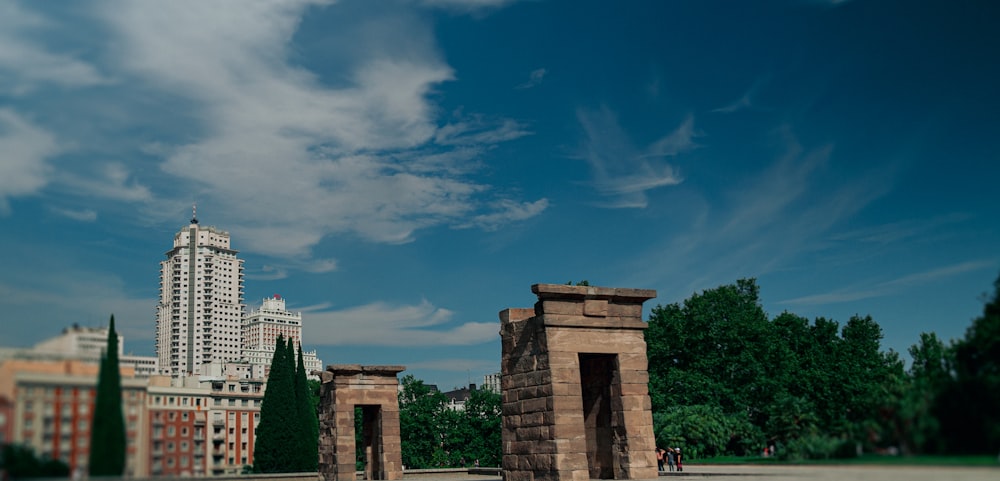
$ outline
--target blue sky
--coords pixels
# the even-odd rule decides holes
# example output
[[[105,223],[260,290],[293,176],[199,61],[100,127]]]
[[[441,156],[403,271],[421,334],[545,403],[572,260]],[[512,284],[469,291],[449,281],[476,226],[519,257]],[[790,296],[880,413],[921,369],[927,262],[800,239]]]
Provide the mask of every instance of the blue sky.
[[[112,1],[0,3],[0,345],[28,346],[72,323],[103,326],[112,312],[126,337],[126,350],[152,355],[159,263],[196,202],[201,223],[229,231],[246,264],[246,298],[249,305],[278,292],[304,316],[306,342],[327,363],[402,364],[424,381],[451,388],[499,370],[498,310],[533,305],[530,284],[588,280],[595,285],[657,289],[658,297],[646,306],[681,301],[697,291],[756,276],[766,310],[846,321],[853,314],[870,314],[885,330],[884,348],[904,352],[926,330],[948,339],[962,336],[1000,270],[999,120],[997,6],[996,2],[828,1],[521,1],[499,0],[139,2]]]

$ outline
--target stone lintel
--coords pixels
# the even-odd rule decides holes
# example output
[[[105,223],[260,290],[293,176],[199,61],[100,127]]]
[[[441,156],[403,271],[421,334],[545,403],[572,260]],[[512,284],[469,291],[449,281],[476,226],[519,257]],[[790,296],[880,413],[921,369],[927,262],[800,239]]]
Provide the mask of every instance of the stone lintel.
[[[531,288],[540,300],[556,299],[579,300],[588,299],[609,301],[613,303],[641,303],[656,297],[656,291],[649,289],[623,288],[615,288],[591,286],[575,286],[560,284],[534,284]]]
[[[621,318],[579,317],[560,315],[544,315],[543,320],[545,326],[592,328],[598,328],[628,330],[643,330],[647,328],[648,324],[640,319],[630,318]]]
[[[396,377],[397,374],[405,370],[405,366],[399,365],[370,365],[348,364],[327,365],[326,371],[335,375],[351,376],[360,374],[389,377]]]

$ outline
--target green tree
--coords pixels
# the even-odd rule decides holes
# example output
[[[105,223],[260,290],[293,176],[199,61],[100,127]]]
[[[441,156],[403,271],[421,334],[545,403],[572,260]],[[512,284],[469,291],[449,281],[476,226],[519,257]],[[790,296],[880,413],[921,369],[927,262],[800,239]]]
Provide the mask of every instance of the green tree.
[[[115,329],[114,316],[110,317],[110,324],[106,349],[102,354],[99,371],[94,412],[92,420],[88,466],[90,476],[120,476],[124,473],[126,461],[126,435],[121,394],[121,383],[118,353],[118,337]]]
[[[300,450],[301,459],[298,471],[305,472],[318,471],[318,438],[319,430],[316,406],[313,404],[302,353],[301,343],[298,352],[294,386],[296,397],[297,414],[300,421],[300,434],[302,438]]]
[[[437,461],[453,467],[466,467],[478,460],[481,466],[499,466],[502,457],[501,426],[501,410],[500,395],[484,389],[471,390],[462,410],[442,409],[436,416],[436,423],[440,430],[442,454]]]
[[[944,453],[945,445],[941,436],[940,424],[933,411],[940,395],[951,382],[951,350],[933,333],[921,333],[919,342],[908,349],[912,362],[899,396],[900,402],[896,415],[896,432],[904,453]]]
[[[68,476],[70,471],[69,466],[61,460],[43,457],[39,459],[30,447],[12,444],[5,444],[0,452],[0,471],[4,472],[12,479],[39,478],[56,478]]]
[[[652,310],[646,336],[648,350],[650,382],[654,412],[676,405],[717,405],[726,413],[744,412],[757,421],[763,414],[761,407],[767,405],[773,395],[768,374],[768,361],[772,356],[769,351],[774,342],[767,317],[758,300],[759,289],[753,279],[741,279],[734,285],[721,286],[692,296],[681,305],[656,306]]]
[[[650,389],[656,434],[663,443],[679,438],[691,444],[689,453],[704,455],[751,452],[761,447],[763,442],[798,445],[808,458],[825,445],[839,451],[843,438],[883,444],[894,438],[887,435],[904,372],[897,353],[880,351],[881,329],[870,317],[853,316],[842,329],[837,322],[819,317],[813,323],[788,311],[770,320],[760,304],[758,287],[754,279],[741,279],[733,284],[703,291],[680,303],[653,307],[645,334],[649,361]]]
[[[296,457],[301,438],[298,433],[298,423],[296,396],[294,388],[294,364],[288,353],[288,349],[283,336],[278,335],[261,408],[261,418],[256,430],[253,471],[257,473],[269,473],[292,472],[297,470]]]
[[[715,456],[729,451],[740,452],[763,445],[763,436],[759,429],[752,425],[746,415],[734,414],[725,414],[719,406],[702,404],[691,406],[675,405],[654,414],[654,419],[656,444],[660,447],[682,447],[687,460]]]
[[[996,453],[1000,448],[1000,412],[997,408],[1000,404],[1000,276],[994,283],[994,292],[987,298],[982,315],[973,320],[964,337],[953,345],[954,380],[940,393],[935,412],[941,423],[941,431],[947,442],[949,451],[959,453]]]
[[[442,445],[443,441],[439,415],[445,410],[446,398],[441,392],[434,390],[411,375],[406,375],[401,379],[402,389],[399,394],[402,462],[409,469],[418,469],[436,467],[447,458]]]
[[[467,442],[464,455],[467,461],[472,464],[477,459],[481,466],[501,466],[502,456],[502,443],[501,439],[502,427],[502,407],[500,394],[484,389],[478,389],[472,391],[463,411],[464,419],[472,434],[472,438]]]

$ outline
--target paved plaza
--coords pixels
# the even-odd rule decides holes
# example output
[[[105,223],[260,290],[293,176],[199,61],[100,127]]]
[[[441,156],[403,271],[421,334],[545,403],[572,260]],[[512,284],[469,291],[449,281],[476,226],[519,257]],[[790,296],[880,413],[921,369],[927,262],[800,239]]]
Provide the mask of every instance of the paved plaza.
[[[659,481],[671,479],[678,481],[701,479],[708,481],[755,481],[762,480],[795,481],[839,480],[854,481],[1000,481],[1000,467],[887,466],[819,466],[815,465],[803,466],[718,465],[693,465],[685,466],[685,472],[665,473],[659,477]],[[435,473],[423,475],[405,475],[403,480],[426,481],[496,481],[502,478],[495,476],[479,476],[462,473]]]
[[[714,481],[753,481],[757,479],[774,479],[782,481],[840,480],[857,481],[995,481],[1000,480],[1000,467],[889,466],[823,466],[819,465],[799,466],[722,465],[701,465],[696,464],[686,466],[684,472],[663,474],[659,478],[676,478],[680,480],[692,478],[710,479]]]

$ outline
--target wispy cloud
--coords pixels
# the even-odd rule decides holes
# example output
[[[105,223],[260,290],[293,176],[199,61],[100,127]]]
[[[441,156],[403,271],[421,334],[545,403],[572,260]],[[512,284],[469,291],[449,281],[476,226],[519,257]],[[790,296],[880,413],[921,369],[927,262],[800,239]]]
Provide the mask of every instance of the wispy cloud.
[[[677,225],[670,237],[643,254],[634,268],[633,283],[637,285],[658,285],[667,300],[681,299],[695,292],[743,277],[759,277],[775,270],[786,268],[795,260],[823,245],[832,228],[856,214],[892,188],[885,172],[878,170],[862,173],[843,183],[829,183],[825,174],[834,148],[830,144],[807,149],[802,146],[787,127],[776,132],[784,150],[771,164],[757,173],[728,187],[729,194],[711,202],[691,191],[683,200],[686,209],[671,215],[671,222]]]
[[[455,11],[468,13],[469,12],[478,12],[483,10],[496,9],[515,3],[520,0],[415,0],[420,4],[429,7],[443,8]]]
[[[61,26],[45,17],[21,8],[17,2],[1,2],[0,7],[0,89],[18,96],[34,91],[40,84],[67,87],[91,86],[110,82],[94,66],[77,58],[70,53],[55,52],[45,45],[44,38]]]
[[[520,84],[515,87],[517,89],[529,89],[538,85],[541,84],[547,72],[545,68],[540,68],[532,71],[529,75],[529,79],[525,82]]]
[[[478,227],[488,231],[494,231],[498,229],[502,226],[512,222],[524,220],[537,216],[548,207],[548,200],[544,198],[534,202],[519,202],[507,199],[497,201],[494,206],[494,212],[475,216],[467,223],[456,226],[462,228]]]
[[[711,112],[718,113],[731,113],[747,109],[754,107],[752,98],[756,96],[757,92],[760,88],[768,80],[765,78],[761,78],[756,81],[740,98],[724,106],[711,110]]]
[[[96,221],[98,217],[97,212],[91,209],[85,209],[81,210],[57,208],[54,207],[50,209],[58,215],[81,222],[92,222]]]
[[[77,101],[67,103],[57,117],[80,118],[71,129],[64,124],[34,123],[12,109],[0,111],[0,146],[10,156],[0,167],[0,213],[7,212],[11,196],[31,195],[44,187],[90,202],[89,209],[102,211],[95,198],[127,205],[146,222],[178,222],[193,198],[206,207],[205,220],[225,216],[228,231],[246,240],[241,249],[281,259],[282,268],[261,276],[275,276],[288,269],[327,270],[335,268],[334,260],[312,259],[312,247],[326,236],[347,234],[382,243],[410,243],[420,229],[437,226],[494,228],[499,222],[513,222],[544,211],[545,199],[516,200],[473,178],[484,155],[498,145],[532,133],[522,121],[460,112],[444,119],[433,98],[438,85],[455,80],[452,68],[443,60],[427,18],[404,8],[390,15],[369,12],[337,29],[353,41],[332,43],[325,53],[335,58],[337,84],[326,83],[299,63],[292,42],[305,14],[340,7],[331,1],[227,2],[178,1],[146,4],[113,0],[101,4],[78,22],[101,21],[90,46],[102,63],[97,67],[71,56],[47,52],[35,38],[54,23],[39,4],[34,11],[4,3],[0,23],[0,39],[1,72],[17,72],[17,86],[0,81],[2,92],[42,96],[61,78],[60,89],[102,89],[79,99],[114,97],[114,102]],[[468,11],[501,7],[510,2],[422,2]],[[268,212],[282,214],[260,219],[265,196]],[[154,138],[131,133],[151,131]]]
[[[126,165],[118,162],[111,162],[103,164],[90,166],[85,173],[75,172],[64,169],[53,178],[65,189],[78,195],[91,198],[96,197],[120,201],[145,202],[152,200],[152,194],[147,186],[141,185]]]
[[[596,110],[577,109],[577,118],[583,129],[585,138],[579,155],[589,164],[595,189],[610,200],[603,206],[617,208],[643,208],[647,206],[646,190],[680,183],[682,178],[673,166],[665,160],[697,147],[694,141],[696,134],[693,125],[693,117],[689,116],[674,130],[644,148],[634,146],[629,136],[620,125],[614,112],[606,107]]]
[[[49,182],[52,169],[46,160],[60,151],[55,138],[51,133],[35,125],[9,109],[0,109],[0,151],[4,157],[0,165],[0,215],[9,214],[9,199],[13,197],[33,194],[43,187]]]
[[[917,237],[938,230],[943,227],[960,223],[971,218],[969,214],[956,213],[925,219],[917,219],[905,220],[849,231],[832,236],[831,239],[836,242],[859,242],[886,245]]]
[[[735,101],[725,106],[717,108],[712,110],[712,112],[721,113],[730,113],[749,108],[751,104],[749,93],[747,93]]]
[[[402,346],[416,347],[440,345],[473,345],[496,340],[498,326],[491,322],[453,322],[453,314],[450,310],[432,305],[426,299],[417,304],[411,305],[396,305],[380,302],[339,310],[311,310],[304,334],[313,345],[347,345]]]
[[[805,296],[779,301],[778,304],[795,305],[822,305],[849,302],[865,299],[883,297],[900,293],[911,287],[933,283],[968,272],[995,268],[997,264],[997,259],[981,259],[969,261],[911,274],[886,281],[858,285],[847,288],[825,293]]]
[[[150,320],[151,306],[156,306],[156,298],[137,297],[129,293],[126,284],[118,277],[95,271],[78,269],[63,260],[44,261],[45,256],[35,255],[29,265],[5,267],[18,274],[9,277],[18,279],[17,283],[0,283],[0,298],[4,299],[7,318],[31,323],[32,328],[13,331],[20,338],[4,339],[5,345],[27,345],[75,323],[88,326],[106,326],[110,315],[114,314],[119,331],[126,337],[126,341],[147,341],[153,338]],[[38,317],[38,307],[45,305],[47,315]],[[58,276],[48,276],[49,272],[59,272]]]

